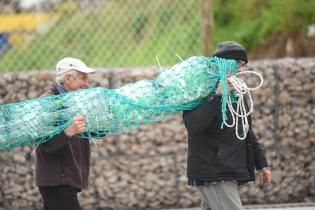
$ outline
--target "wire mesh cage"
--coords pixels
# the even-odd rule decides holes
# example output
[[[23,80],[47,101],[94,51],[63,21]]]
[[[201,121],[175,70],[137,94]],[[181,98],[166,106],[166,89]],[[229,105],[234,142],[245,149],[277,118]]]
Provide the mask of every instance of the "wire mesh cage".
[[[179,61],[174,54],[178,53],[184,58],[200,54],[200,42],[199,38],[200,28],[199,1],[193,0],[180,1],[164,0],[96,0],[68,1],[54,0],[44,1],[40,0],[28,1],[3,1],[0,6],[0,71],[38,70],[53,69],[57,60],[63,57],[76,57],[88,60],[90,65],[96,67],[116,67],[149,66],[156,65],[156,55],[158,55],[162,65],[173,65]]]

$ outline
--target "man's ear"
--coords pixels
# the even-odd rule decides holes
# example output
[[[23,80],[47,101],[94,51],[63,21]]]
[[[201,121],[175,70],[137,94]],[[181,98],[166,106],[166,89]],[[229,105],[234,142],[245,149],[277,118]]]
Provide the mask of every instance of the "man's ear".
[[[66,74],[64,78],[64,82],[66,85],[70,85],[73,79],[71,75],[72,74]]]

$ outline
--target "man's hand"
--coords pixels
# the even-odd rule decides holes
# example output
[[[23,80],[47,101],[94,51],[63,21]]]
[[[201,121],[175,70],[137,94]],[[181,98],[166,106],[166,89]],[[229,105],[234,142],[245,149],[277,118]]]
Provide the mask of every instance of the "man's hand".
[[[220,95],[222,95],[222,83],[223,82],[219,81],[216,93]],[[230,81],[228,80],[227,79],[228,88],[228,92],[229,92],[234,89],[234,88]],[[232,74],[229,72],[228,71],[227,78],[231,76]]]
[[[217,94],[222,95],[222,85],[221,81],[218,83]],[[233,86],[228,80],[227,84],[228,82],[228,92],[229,92],[233,89],[235,88]]]
[[[73,137],[72,136],[80,133],[84,131],[85,127],[85,119],[84,115],[77,115],[77,116],[73,118],[72,124],[64,130],[65,134],[69,137]]]
[[[270,184],[271,182],[272,177],[271,175],[271,171],[268,169],[262,169],[258,174],[260,183],[265,184]]]

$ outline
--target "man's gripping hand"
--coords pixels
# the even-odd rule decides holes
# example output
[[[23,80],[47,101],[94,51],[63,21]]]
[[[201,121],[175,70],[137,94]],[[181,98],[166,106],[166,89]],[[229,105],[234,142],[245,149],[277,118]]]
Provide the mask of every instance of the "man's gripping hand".
[[[83,115],[77,115],[77,116],[73,118],[72,123],[71,125],[64,130],[65,134],[69,137],[71,137],[84,131],[85,127],[85,116]]]

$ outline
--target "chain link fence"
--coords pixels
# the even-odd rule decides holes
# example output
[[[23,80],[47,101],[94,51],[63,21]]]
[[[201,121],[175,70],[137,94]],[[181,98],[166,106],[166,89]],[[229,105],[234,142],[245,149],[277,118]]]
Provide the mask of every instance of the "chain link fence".
[[[161,65],[172,65],[178,62],[177,53],[184,58],[200,54],[200,2],[196,0],[85,0],[78,1],[45,0],[1,0],[0,5],[0,71],[40,70],[45,69],[54,69],[55,63],[63,57],[70,56],[82,59],[90,66],[104,68],[134,66],[148,66],[157,65],[156,54],[158,57]]]

